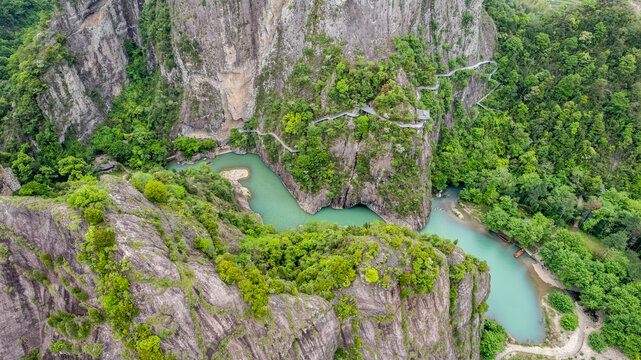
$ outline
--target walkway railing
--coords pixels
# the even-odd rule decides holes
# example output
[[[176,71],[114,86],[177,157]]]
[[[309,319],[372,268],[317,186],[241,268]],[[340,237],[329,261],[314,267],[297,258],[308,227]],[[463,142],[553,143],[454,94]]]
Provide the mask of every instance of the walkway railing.
[[[269,135],[273,137],[287,150],[292,153],[297,153],[301,152],[299,150],[295,150],[286,145],[276,134],[270,132],[268,133],[263,133],[258,130],[249,130],[239,129],[240,134],[241,133],[254,133],[259,135],[260,136]]]
[[[421,91],[426,90],[437,91],[441,85],[440,78],[449,78],[459,71],[474,70],[478,69],[481,65],[492,64],[496,65],[495,69],[489,74],[488,80],[491,80],[494,74],[498,71],[499,65],[494,61],[490,60],[486,60],[473,65],[453,70],[448,73],[436,75],[437,84],[433,86],[419,86],[417,89],[417,100],[420,101],[422,96]],[[361,112],[375,116],[381,120],[388,120],[379,115],[374,108],[367,106],[363,106],[351,111],[345,111],[338,114],[325,116],[311,121],[314,125],[326,121],[337,119],[342,117],[357,118]],[[418,114],[419,119],[424,121],[414,124],[400,124],[393,122],[393,124],[401,128],[409,128],[418,130],[423,128],[430,122],[430,115],[429,110],[416,109]],[[301,152],[288,147],[275,133],[263,133],[258,130],[241,130],[238,132],[245,133],[254,133],[260,136],[269,135],[273,137],[286,149],[292,153],[296,153]],[[485,110],[499,112],[503,111],[499,109],[489,108],[481,103],[494,92],[502,83],[499,83],[474,104]]]

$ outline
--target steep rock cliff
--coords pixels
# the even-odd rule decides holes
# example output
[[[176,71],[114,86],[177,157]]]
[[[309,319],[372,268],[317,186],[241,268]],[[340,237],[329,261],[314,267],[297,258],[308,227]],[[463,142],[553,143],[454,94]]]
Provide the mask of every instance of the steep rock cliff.
[[[302,49],[310,44],[309,34],[322,33],[343,43],[346,54],[362,53],[366,60],[374,60],[385,56],[392,50],[392,37],[418,32],[421,27],[428,43],[432,43],[432,35],[437,37],[449,47],[432,44],[432,52],[443,56],[444,61],[461,55],[470,62],[491,57],[495,33],[494,25],[482,8],[480,0],[466,1],[425,0],[401,1],[332,0],[328,1],[283,0],[233,1],[170,0],[166,3],[171,24],[171,50],[175,65],[163,65],[163,73],[170,78],[178,78],[185,91],[177,134],[211,136],[225,141],[231,128],[240,126],[252,117],[259,87],[279,88],[299,57]],[[62,1],[52,23],[52,30],[67,36],[67,49],[76,58],[73,65],[53,69],[48,80],[55,85],[42,98],[43,111],[55,119],[64,119],[79,126],[81,135],[88,134],[104,117],[104,111],[126,83],[124,40],[129,38],[141,45],[139,23],[143,1],[107,0],[89,1]],[[261,74],[278,68],[272,83],[261,84]],[[465,26],[461,23],[465,13],[473,17],[472,23]],[[102,111],[95,101],[99,97],[106,106]]]
[[[397,357],[403,359],[416,358],[443,359],[478,358],[479,332],[483,316],[478,311],[489,292],[489,272],[480,272],[475,266],[466,268],[463,279],[453,281],[453,271],[468,259],[456,247],[447,258],[435,280],[433,290],[427,294],[403,296],[398,285],[384,288],[366,282],[362,275],[340,293],[351,295],[356,301],[359,313],[348,321],[341,321],[333,307],[337,302],[310,295],[271,295],[269,301],[271,316],[258,320],[252,316],[237,287],[228,285],[220,279],[213,265],[192,245],[196,234],[205,233],[201,224],[166,207],[156,207],[129,184],[117,178],[106,176],[101,182],[109,191],[109,209],[105,215],[107,224],[115,230],[118,255],[132,263],[128,276],[132,284],[130,291],[141,311],[134,321],[149,323],[162,338],[161,346],[165,352],[191,359],[221,355],[237,359],[332,359],[338,347],[349,348],[359,343],[365,359]],[[47,348],[61,336],[46,321],[49,315],[59,309],[83,317],[90,308],[101,308],[96,291],[97,276],[78,261],[79,243],[83,242],[88,226],[78,213],[63,203],[38,199],[0,197],[0,242],[3,250],[0,255],[0,309],[4,323],[0,330],[0,358],[17,359],[37,347],[44,359],[59,358]],[[101,359],[122,359],[125,349],[107,324],[98,325],[83,343],[104,344]],[[177,260],[166,245],[167,234],[171,238],[184,237],[189,247],[187,259]],[[237,241],[243,234],[228,223],[221,223],[221,236],[226,243]],[[397,262],[399,253],[380,254],[380,260],[389,258]],[[85,300],[76,296],[75,286],[89,295]],[[46,253],[53,259],[53,263],[42,260]]]
[[[127,84],[125,69],[128,61],[123,44],[127,38],[148,49],[150,67],[156,64],[164,76],[182,89],[180,109],[172,135],[215,139],[226,143],[231,129],[243,127],[253,116],[262,124],[259,106],[267,106],[258,99],[266,94],[282,94],[293,68],[303,56],[302,49],[314,46],[315,37],[321,34],[339,44],[347,58],[353,60],[360,54],[365,61],[386,58],[394,49],[392,38],[408,34],[421,34],[430,54],[440,56],[442,65],[455,58],[464,59],[470,64],[492,56],[495,33],[494,25],[482,8],[482,1],[415,0],[411,1],[321,0],[204,1],[198,0],[151,0],[143,7],[143,1],[100,0],[94,1],[61,2],[52,22],[52,31],[66,35],[66,48],[76,58],[72,64],[57,65],[46,74],[45,80],[50,86],[39,98],[39,104],[48,118],[54,121],[63,132],[74,128],[82,140],[87,140],[97,124],[103,122],[114,98]],[[392,194],[395,189],[384,188],[396,172],[391,166],[396,143],[384,144],[390,150],[374,159],[369,182],[356,176],[355,167],[358,156],[371,156],[368,150],[348,136],[330,147],[335,168],[346,178],[338,190],[309,191],[302,189],[281,161],[282,153],[276,159],[268,157],[262,143],[255,150],[280,177],[304,210],[313,213],[326,206],[341,208],[362,204],[368,206],[386,220],[421,229],[429,219],[431,194],[430,167],[433,148],[437,143],[443,122],[433,117],[431,128],[417,131],[410,150],[419,170],[413,184],[405,187],[406,193]],[[480,97],[485,85],[475,86],[455,94],[468,108]],[[410,198],[421,203],[403,211],[402,198]],[[445,115],[445,126],[451,125],[452,114]],[[399,79],[400,86],[408,79]]]

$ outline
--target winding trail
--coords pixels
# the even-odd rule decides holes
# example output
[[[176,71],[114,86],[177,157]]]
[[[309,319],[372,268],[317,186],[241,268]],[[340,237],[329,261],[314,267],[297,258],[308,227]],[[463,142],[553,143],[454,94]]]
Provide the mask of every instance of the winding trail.
[[[562,347],[546,347],[526,346],[514,344],[508,344],[505,350],[496,356],[496,359],[504,359],[509,358],[517,353],[517,352],[552,357],[558,359],[565,359],[573,357],[578,354],[586,341],[586,331],[590,322],[587,316],[579,305],[574,312],[578,317],[579,321],[579,325],[577,329]]]
[[[287,150],[292,153],[297,153],[301,152],[299,150],[295,150],[286,145],[276,134],[270,132],[268,133],[262,133],[261,131],[257,130],[251,130],[239,129],[240,134],[241,133],[254,133],[259,135],[260,136],[269,135],[273,137]]]
[[[490,60],[485,60],[487,61],[482,61],[474,65],[461,68],[457,69],[445,74],[436,75],[437,83],[433,86],[422,86],[417,88],[417,98],[420,102],[421,96],[421,91],[426,90],[437,91],[440,87],[440,78],[448,78],[452,76],[459,71],[470,70],[474,70],[478,69],[481,65],[491,64],[496,65],[494,69],[489,75],[488,80],[491,80],[493,76],[499,69],[498,63],[494,61]],[[499,112],[503,111],[499,109],[489,108],[481,103],[494,92],[501,84],[500,82],[495,86],[491,90],[475,103],[478,106],[485,110]]]
[[[417,88],[417,100],[421,101],[421,90],[428,90],[435,91],[439,89],[441,84],[440,78],[448,78],[460,71],[475,70],[484,65],[489,64],[496,65],[495,69],[489,74],[488,80],[491,80],[493,76],[499,69],[499,65],[495,61],[489,60],[485,60],[473,65],[453,70],[448,73],[435,75],[437,81],[434,86],[421,86]],[[351,118],[357,118],[361,112],[378,117],[381,120],[387,121],[388,120],[378,114],[372,106],[363,106],[351,111],[346,111],[333,115],[329,115],[313,120],[312,123],[317,124],[322,122],[336,119],[345,116]],[[430,114],[429,110],[416,109],[418,115],[418,119],[423,121],[415,124],[404,124],[392,123],[400,128],[409,128],[417,130],[423,129],[430,121]],[[239,133],[254,133],[260,136],[269,135],[273,137],[287,150],[292,153],[299,153],[299,150],[295,150],[286,145],[276,134],[270,132],[264,133],[258,130],[249,130],[239,129]],[[500,109],[488,108],[481,103],[494,92],[502,83],[499,83],[474,104],[485,110],[499,112],[503,112]]]

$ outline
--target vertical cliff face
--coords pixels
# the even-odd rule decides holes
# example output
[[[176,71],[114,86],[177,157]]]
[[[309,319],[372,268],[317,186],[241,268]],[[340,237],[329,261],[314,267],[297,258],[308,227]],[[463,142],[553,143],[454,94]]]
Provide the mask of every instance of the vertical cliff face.
[[[113,100],[127,84],[126,67],[128,60],[124,47],[127,38],[148,49],[150,67],[158,66],[161,74],[182,90],[180,109],[172,135],[215,139],[223,143],[227,142],[231,128],[241,128],[254,117],[263,128],[265,102],[258,101],[269,94],[293,93],[287,82],[294,66],[304,58],[303,49],[316,47],[319,37],[334,39],[350,62],[361,56],[366,61],[386,58],[394,51],[393,38],[409,34],[419,34],[429,53],[440,58],[442,65],[453,59],[464,59],[470,64],[490,58],[493,51],[495,32],[494,25],[482,8],[482,0],[415,0],[411,1],[325,0],[263,0],[259,1],[165,0],[134,1],[116,0],[62,1],[54,16],[51,29],[66,36],[66,47],[76,60],[69,64],[55,66],[44,76],[49,88],[37,99],[45,115],[56,123],[63,133],[73,128],[83,141],[90,137],[96,125],[104,121]],[[410,148],[418,169],[410,194],[391,194],[396,190],[383,188],[396,173],[392,165],[397,144],[385,143],[387,152],[371,159],[372,167],[368,182],[357,177],[355,170],[359,156],[370,158],[373,151],[348,136],[337,143],[330,144],[335,170],[346,177],[340,189],[316,191],[301,190],[280,157],[268,157],[261,141],[255,150],[282,179],[303,209],[313,213],[326,206],[341,208],[364,204],[387,220],[419,229],[426,224],[430,211],[431,190],[429,173],[433,148],[438,142],[442,121],[433,118],[430,129],[417,130]],[[478,98],[485,85],[476,82],[474,86],[454,94],[468,107]],[[408,197],[420,202],[409,210],[398,197]],[[452,114],[442,115],[446,126],[451,125]],[[328,111],[324,99],[318,117]],[[408,85],[406,78],[399,77],[399,86]]]
[[[109,192],[109,210],[105,213],[106,225],[114,229],[118,256],[131,264],[128,274],[135,303],[140,311],[134,322],[151,324],[154,332],[162,337],[161,346],[165,352],[189,359],[218,356],[240,359],[332,359],[338,348],[359,350],[366,359],[392,358],[407,359],[477,359],[482,315],[478,310],[489,294],[489,273],[479,271],[477,266],[463,266],[467,259],[457,247],[448,255],[435,251],[440,267],[431,291],[421,295],[403,295],[397,282],[385,288],[368,282],[359,270],[354,284],[341,290],[339,296],[330,301],[315,295],[271,295],[269,299],[270,316],[255,319],[236,285],[229,285],[221,280],[213,265],[194,245],[195,235],[207,233],[199,222],[174,212],[169,206],[156,207],[129,184],[113,177],[103,177],[102,184]],[[0,313],[4,321],[1,331],[0,358],[17,359],[37,347],[45,359],[55,358],[48,346],[66,337],[47,323],[47,318],[58,309],[85,319],[90,309],[100,309],[103,305],[96,291],[98,276],[76,260],[89,225],[75,211],[63,203],[38,199],[0,197]],[[106,323],[95,323],[91,334],[84,340],[70,340],[81,358],[81,345],[92,344],[104,345],[100,359],[119,359],[126,349]],[[399,265],[402,253],[384,247],[372,264]],[[354,299],[355,312],[342,320],[335,309],[339,298],[346,296]],[[220,222],[220,235],[227,244],[244,235],[228,223]],[[184,239],[187,249],[178,255],[166,244],[168,239]],[[83,298],[77,288],[88,295]],[[400,265],[411,268],[411,264]]]
[[[302,49],[311,46],[313,34],[324,34],[342,44],[345,54],[362,54],[366,60],[375,60],[387,56],[392,49],[392,38],[416,32],[421,28],[429,44],[433,33],[452,48],[446,51],[443,47],[434,45],[431,52],[442,55],[445,60],[461,56],[472,62],[492,54],[495,31],[492,23],[482,9],[480,1],[434,1],[425,0],[421,1],[337,1],[273,0],[267,1],[207,2],[196,0],[174,0],[170,7],[175,13],[174,34],[199,41],[198,55],[201,61],[191,62],[188,56],[175,48],[179,70],[187,94],[178,131],[184,135],[205,133],[220,138],[225,138],[230,128],[239,126],[238,121],[247,121],[254,114],[257,94],[260,87],[279,91],[297,60],[302,57]],[[462,18],[467,13],[474,17],[473,23],[463,27]],[[197,104],[198,112],[190,111]]]
[[[105,115],[111,107],[111,102],[122,90],[127,83],[126,68],[128,61],[124,47],[125,39],[139,40],[137,25],[142,2],[122,0],[79,0],[79,1],[59,1],[51,25],[52,31],[65,35],[67,39],[65,46],[74,59],[73,63],[54,66],[42,79],[49,85],[48,89],[39,97],[38,101],[44,115],[61,129],[62,136],[74,125],[80,138],[87,141],[96,125],[104,121]]]
[[[346,54],[363,54],[366,60],[374,60],[388,55],[392,48],[391,40],[396,36],[422,31],[434,54],[441,54],[445,60],[461,56],[472,62],[492,56],[495,31],[493,24],[482,8],[480,0],[467,1],[425,0],[401,1],[387,0],[373,2],[365,0],[290,0],[232,1],[170,0],[165,4],[171,24],[170,54],[176,61],[161,65],[164,75],[182,84],[184,95],[176,133],[181,135],[210,136],[225,141],[231,128],[239,127],[253,116],[259,87],[279,90],[304,48],[310,45],[312,34],[324,34],[342,43]],[[46,80],[52,86],[39,100],[46,115],[65,130],[72,124],[76,124],[84,138],[103,120],[113,98],[121,92],[126,80],[125,70],[127,59],[123,44],[129,38],[140,44],[139,20],[143,1],[107,0],[81,1],[63,1],[53,17],[52,30],[67,37],[66,47],[75,58],[74,64],[53,68]],[[464,26],[462,20],[465,13],[472,17],[471,23]],[[433,36],[437,38],[448,47],[433,44]],[[157,54],[161,50],[152,46]]]

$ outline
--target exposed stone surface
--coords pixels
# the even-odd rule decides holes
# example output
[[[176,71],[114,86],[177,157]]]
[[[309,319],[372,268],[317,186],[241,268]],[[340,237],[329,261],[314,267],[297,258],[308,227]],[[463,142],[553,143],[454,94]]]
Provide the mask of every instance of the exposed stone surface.
[[[124,39],[133,39],[136,43],[140,43],[137,26],[139,16],[143,1],[111,0],[79,0],[59,2],[60,10],[55,11],[51,26],[52,30],[67,37],[66,45],[68,52],[76,58],[72,65],[57,66],[50,70],[43,80],[50,86],[38,100],[44,114],[62,130],[62,134],[73,125],[77,126],[79,137],[86,141],[91,135],[95,126],[103,121],[114,97],[121,93],[123,85],[127,85],[126,68],[128,60],[124,47]]]
[[[11,196],[22,188],[18,180],[13,173],[12,168],[3,168],[0,164],[0,195]]]
[[[263,147],[258,147],[257,152],[263,160],[281,179],[286,187],[304,211],[314,214],[324,207],[330,207],[338,209],[349,208],[359,205],[364,205],[376,213],[387,222],[395,223],[418,230],[424,227],[428,220],[431,207],[431,188],[427,185],[429,181],[429,171],[420,171],[420,184],[425,184],[424,192],[425,196],[419,210],[406,216],[402,216],[392,210],[378,190],[380,185],[385,183],[393,174],[391,162],[392,158],[391,154],[370,162],[370,173],[373,177],[373,182],[364,182],[358,185],[353,181],[357,176],[355,170],[358,154],[369,156],[369,151],[365,146],[365,142],[360,142],[351,134],[338,140],[330,150],[333,157],[339,160],[338,169],[349,177],[340,192],[333,197],[328,197],[328,190],[322,190],[316,193],[304,192],[282,163],[270,161],[270,156]],[[432,137],[439,133],[426,130],[420,130],[415,140],[416,147],[407,151],[414,151],[419,168],[428,170],[432,155]],[[392,148],[393,144],[385,144]]]
[[[458,317],[457,327],[452,328],[450,316],[450,283],[448,267],[444,265],[431,293],[402,298],[398,287],[382,288],[357,279],[353,285],[343,290],[357,299],[359,310],[358,329],[351,331],[352,322],[341,323],[332,308],[333,304],[317,296],[270,295],[271,320],[257,320],[252,317],[236,286],[230,286],[221,281],[212,264],[192,248],[196,233],[204,232],[199,223],[192,222],[164,207],[159,209],[125,181],[105,175],[102,182],[110,192],[110,209],[106,214],[107,224],[115,229],[119,255],[130,260],[135,271],[131,291],[141,312],[136,321],[154,322],[154,330],[167,329],[170,335],[161,342],[163,349],[188,359],[209,358],[221,350],[234,359],[332,359],[338,346],[352,346],[356,333],[362,341],[365,359],[393,358],[406,359],[414,358],[443,359],[478,358],[478,349],[480,318],[473,310],[489,294],[489,273],[470,272],[458,285],[457,309]],[[80,315],[87,311],[60,282],[61,275],[89,293],[91,304],[99,304],[94,292],[96,277],[87,268],[77,262],[78,247],[88,227],[79,214],[62,203],[38,199],[0,197],[0,243],[8,246],[9,254],[0,264],[0,313],[4,321],[0,331],[0,358],[16,359],[38,346],[46,359],[54,358],[47,348],[59,336],[45,323],[49,313],[57,309]],[[172,261],[163,239],[149,217],[152,213],[157,218],[164,232],[172,235],[178,228],[191,249],[188,262]],[[100,325],[88,341],[104,344],[103,359],[121,359],[122,343],[114,338],[108,325]],[[56,265],[53,269],[46,268],[37,255],[45,251],[55,259],[61,255],[69,264],[68,271]],[[26,274],[36,269],[45,272],[51,284],[47,286],[29,278]],[[220,236],[228,243],[243,235],[223,224]],[[465,259],[460,250],[455,250],[445,263],[452,265]]]

